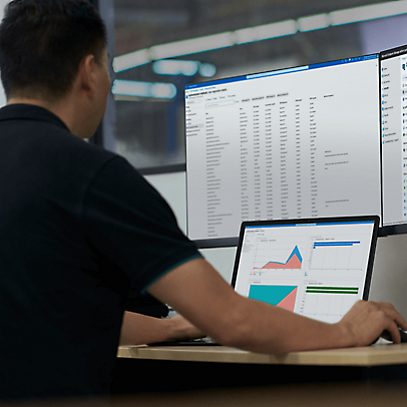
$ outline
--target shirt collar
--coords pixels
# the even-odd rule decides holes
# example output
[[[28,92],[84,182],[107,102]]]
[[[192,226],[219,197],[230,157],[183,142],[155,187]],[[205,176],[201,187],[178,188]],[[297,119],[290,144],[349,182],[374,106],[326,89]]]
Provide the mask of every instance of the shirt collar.
[[[48,110],[42,107],[36,105],[24,104],[11,104],[7,105],[0,109],[0,121],[11,120],[33,120],[46,122],[54,124],[69,131],[70,131],[63,121],[58,117],[54,114]]]

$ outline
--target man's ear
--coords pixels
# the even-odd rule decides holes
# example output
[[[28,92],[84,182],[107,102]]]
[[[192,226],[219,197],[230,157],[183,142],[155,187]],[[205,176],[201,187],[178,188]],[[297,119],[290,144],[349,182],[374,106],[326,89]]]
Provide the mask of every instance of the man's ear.
[[[88,97],[92,97],[96,89],[95,77],[94,76],[95,60],[93,55],[87,55],[82,59],[80,63],[76,82],[77,90],[80,92],[84,92]]]

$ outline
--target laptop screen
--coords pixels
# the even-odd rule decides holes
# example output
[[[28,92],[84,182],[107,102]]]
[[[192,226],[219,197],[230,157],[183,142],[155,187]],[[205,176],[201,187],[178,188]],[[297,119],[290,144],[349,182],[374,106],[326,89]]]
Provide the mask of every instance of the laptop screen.
[[[338,322],[349,310],[358,299],[367,299],[370,286],[379,217],[373,216],[358,218],[335,218],[276,221],[244,222],[241,227],[239,243],[232,280],[232,285],[239,294],[277,306],[282,307],[307,317],[330,323]]]

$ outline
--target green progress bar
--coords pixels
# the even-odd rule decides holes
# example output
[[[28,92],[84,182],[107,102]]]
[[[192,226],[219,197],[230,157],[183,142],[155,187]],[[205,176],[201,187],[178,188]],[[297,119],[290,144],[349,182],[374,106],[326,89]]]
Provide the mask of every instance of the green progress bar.
[[[356,295],[359,293],[356,291],[343,291],[335,290],[331,291],[327,290],[307,290],[306,293],[323,293],[340,294],[351,294]]]
[[[308,286],[306,290],[306,293],[319,293],[340,294],[351,294],[353,295],[358,294],[359,288],[355,287],[328,287],[316,286],[318,287],[312,286]]]
[[[360,289],[357,287],[335,287],[317,286],[308,286],[307,289],[314,289],[318,290],[322,289],[331,290],[340,290],[344,291],[346,290],[353,291],[357,291]]]

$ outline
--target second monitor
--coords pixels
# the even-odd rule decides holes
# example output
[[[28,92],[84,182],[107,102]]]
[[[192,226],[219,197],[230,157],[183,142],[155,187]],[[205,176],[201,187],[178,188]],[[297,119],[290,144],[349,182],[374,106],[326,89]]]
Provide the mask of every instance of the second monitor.
[[[317,217],[372,214],[381,215],[380,154],[379,59],[377,54],[318,64],[242,76],[187,86],[185,93],[187,172],[187,220],[188,236],[202,247],[236,244],[240,223],[245,220]]]

